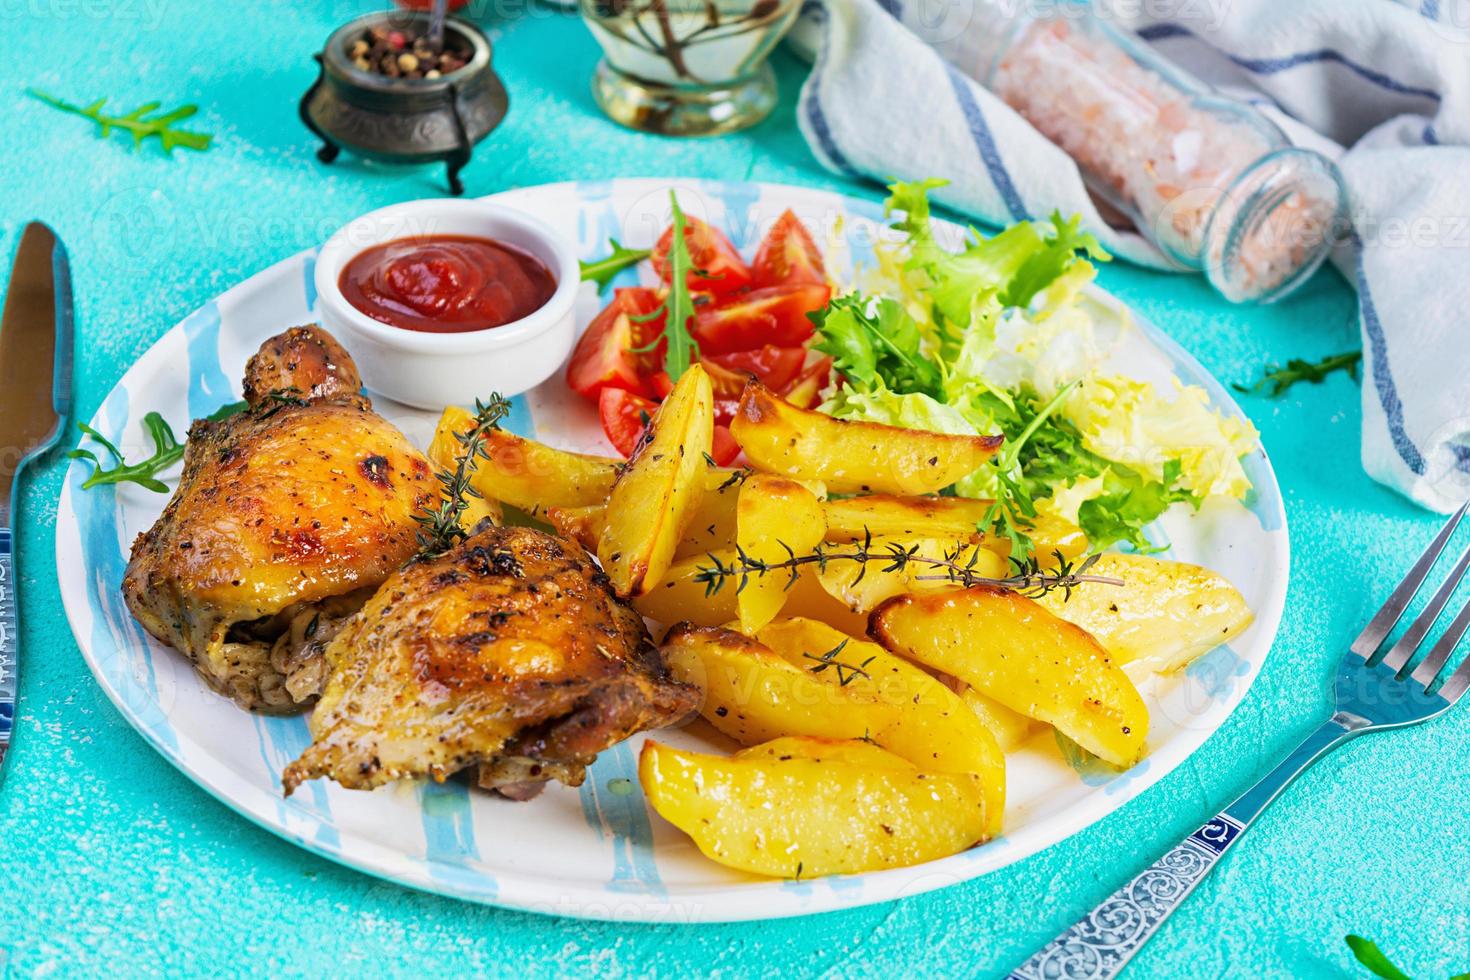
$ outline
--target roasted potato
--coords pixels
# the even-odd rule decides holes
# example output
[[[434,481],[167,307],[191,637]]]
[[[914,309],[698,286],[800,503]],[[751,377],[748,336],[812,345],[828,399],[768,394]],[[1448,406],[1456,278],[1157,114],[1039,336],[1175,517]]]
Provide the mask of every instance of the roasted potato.
[[[633,607],[643,615],[665,624],[687,621],[704,626],[719,626],[738,620],[738,575],[727,580],[713,593],[701,579],[701,570],[714,564],[710,555],[682,559],[674,563],[658,586],[633,600]],[[867,617],[853,612],[825,591],[818,580],[815,567],[807,566],[799,570],[797,581],[789,588],[783,608],[785,613],[820,620],[851,634],[862,635],[867,628]],[[728,565],[737,559],[732,549],[713,552],[713,558]],[[790,578],[784,573],[772,573],[784,583]]]
[[[653,810],[688,834],[703,853],[718,863],[745,871],[777,877],[803,877],[871,871],[918,864],[959,852],[983,838],[985,815],[979,777],[969,774],[923,772],[900,759],[878,761],[868,746],[855,764],[843,749],[815,745],[803,752],[807,739],[784,739],[776,746],[747,750],[732,758],[682,751],[648,740],[639,759],[639,780]]]
[[[597,556],[615,591],[624,598],[643,594],[661,582],[706,488],[706,460],[711,448],[713,425],[713,395],[709,379],[701,367],[692,365],[651,417],[649,430],[614,483],[607,498],[607,520],[598,543]]]
[[[821,480],[832,493],[874,492],[911,495],[937,492],[976,470],[992,457],[1002,442],[1001,437],[950,435],[864,422],[840,420],[824,414],[795,407],[754,381],[745,388],[730,429],[733,435],[757,470],[803,479]]]
[[[881,556],[898,546],[913,555],[905,566],[897,567],[897,558],[879,557],[862,564],[834,559],[817,570],[817,577],[826,591],[856,613],[867,613],[887,599],[900,594],[919,594],[950,590],[963,587],[947,578],[947,571],[924,560],[941,561],[952,560],[981,578],[1005,578],[1010,572],[1008,562],[995,552],[963,541],[898,537],[892,538],[873,537],[868,547],[871,553]]]
[[[791,556],[808,555],[822,542],[825,529],[820,500],[805,486],[788,478],[756,473],[746,478],[739,492],[737,508],[736,543],[749,559],[759,562],[778,562]],[[781,610],[790,595],[791,574],[776,571],[751,577],[737,590],[737,609],[742,631],[750,634],[770,622]]]
[[[1016,711],[1048,723],[1109,764],[1122,768],[1132,766],[1142,756],[1149,723],[1148,710],[1134,685],[1091,634],[1060,619],[1029,598],[1000,588],[977,587],[932,595],[894,597],[873,612],[869,632],[888,649],[957,678]]]
[[[1003,752],[1010,752],[1029,738],[1042,727],[1041,723],[1010,708],[972,687],[966,686],[959,696],[967,707],[974,713],[990,732]]]
[[[892,710],[886,721],[872,706],[864,709],[867,738],[925,770],[979,774],[984,792],[989,836],[1000,832],[1005,803],[1006,783],[1005,757],[995,738],[979,717],[955,693],[921,669],[873,643],[854,639],[818,621],[784,617],[761,630],[756,637],[787,664],[866,704],[873,701]],[[821,659],[830,656],[834,666],[823,669]]]
[[[823,504],[829,542],[862,540],[866,535],[945,539],[964,539],[995,551],[1003,556],[1009,555],[1009,541],[995,539],[977,530],[986,519],[992,502],[988,500],[937,496],[896,497],[891,495],[877,494],[828,500]],[[1026,532],[1034,540],[1036,557],[1045,565],[1058,551],[1068,560],[1079,558],[1087,549],[1089,543],[1079,528],[1055,516],[1040,514],[1034,520],[1034,526]]]
[[[1160,673],[1181,669],[1199,656],[1245,631],[1254,619],[1242,596],[1223,576],[1199,566],[1145,556],[1105,553],[1088,571],[1093,575],[1121,578],[1127,584],[1121,587],[1100,583],[1081,583],[1068,597],[1056,590],[1038,600],[1052,613],[1092,633],[1120,665],[1137,661]]]
[[[464,453],[464,447],[455,436],[456,432],[467,431],[473,427],[473,418],[461,408],[451,408],[446,410],[440,421],[426,455],[439,472],[455,470]],[[463,497],[466,507],[460,516],[460,525],[468,531],[486,517],[499,526],[504,520],[503,507],[498,499],[483,494],[479,497],[468,495]],[[451,412],[458,413],[467,420],[460,430],[444,424]],[[475,461],[476,470],[486,465],[487,461],[482,457]],[[500,434],[492,430],[488,435],[493,436]],[[479,475],[476,471],[472,481]]]
[[[606,507],[600,504],[584,507],[548,507],[546,513],[546,519],[558,534],[581,545],[594,554],[606,522]]]
[[[601,504],[605,501],[622,467],[621,460],[567,452],[501,430],[492,430],[486,436],[485,447],[489,458],[480,460],[473,477],[473,485],[487,499],[504,503],[533,515],[539,515],[549,507],[579,507]],[[457,452],[458,443],[453,434],[466,432],[473,427],[473,414],[451,405],[441,415],[430,450],[430,458],[440,462],[435,453],[448,454]]]
[[[809,669],[813,664],[793,664],[757,640],[726,628],[677,624],[664,639],[660,652],[674,677],[702,691],[700,714],[716,729],[746,746],[789,735],[813,736],[834,739],[861,739],[870,732],[884,731],[897,723],[897,707],[878,698],[876,689],[850,691],[844,687],[827,684]]]

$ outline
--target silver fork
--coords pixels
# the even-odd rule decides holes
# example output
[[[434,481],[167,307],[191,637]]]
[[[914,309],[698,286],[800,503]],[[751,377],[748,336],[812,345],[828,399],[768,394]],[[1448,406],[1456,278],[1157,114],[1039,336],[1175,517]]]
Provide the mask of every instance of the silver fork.
[[[1200,882],[1249,825],[1298,775],[1333,749],[1363,732],[1415,725],[1443,713],[1470,688],[1470,658],[1440,683],[1450,656],[1470,626],[1470,600],[1464,606],[1412,674],[1406,672],[1470,565],[1469,546],[1411,626],[1381,659],[1375,656],[1419,591],[1470,505],[1469,501],[1454,514],[1354,642],[1339,665],[1335,685],[1335,709],[1331,719],[1311,734],[1273,771],[1190,836],[1012,972],[1009,980],[1036,980],[1063,977],[1073,980],[1104,980],[1115,976]]]

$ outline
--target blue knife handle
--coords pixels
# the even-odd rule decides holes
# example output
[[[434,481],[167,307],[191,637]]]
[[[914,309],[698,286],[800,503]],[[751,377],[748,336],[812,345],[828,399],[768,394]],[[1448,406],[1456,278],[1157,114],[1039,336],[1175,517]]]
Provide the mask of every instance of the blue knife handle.
[[[4,774],[3,762],[12,740],[17,695],[19,658],[19,629],[16,584],[14,578],[13,533],[10,527],[0,527],[0,779]]]

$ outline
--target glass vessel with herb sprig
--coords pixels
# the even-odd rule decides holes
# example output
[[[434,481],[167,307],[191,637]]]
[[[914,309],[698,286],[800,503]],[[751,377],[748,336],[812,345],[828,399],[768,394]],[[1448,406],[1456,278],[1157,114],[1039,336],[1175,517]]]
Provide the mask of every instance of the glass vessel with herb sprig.
[[[580,0],[581,14],[606,54],[595,70],[592,86],[597,103],[613,120],[631,128],[667,135],[712,135],[744,129],[764,119],[777,102],[775,75],[765,59],[792,24],[800,6],[796,0]]]

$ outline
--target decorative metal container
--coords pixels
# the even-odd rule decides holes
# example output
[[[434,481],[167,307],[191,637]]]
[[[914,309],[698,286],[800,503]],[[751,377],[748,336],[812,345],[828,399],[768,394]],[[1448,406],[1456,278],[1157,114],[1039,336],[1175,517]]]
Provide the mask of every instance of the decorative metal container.
[[[343,148],[367,159],[399,164],[446,163],[449,191],[456,196],[464,191],[458,172],[470,161],[473,145],[489,134],[503,119],[509,106],[506,90],[491,66],[491,41],[471,24],[451,18],[445,23],[446,43],[457,44],[471,53],[463,67],[437,78],[394,78],[357,67],[348,51],[372,27],[386,24],[396,29],[427,27],[428,16],[421,13],[396,12],[372,14],[357,18],[334,32],[317,58],[320,76],[300,101],[300,114],[304,124],[324,142],[316,155],[323,163],[332,163]]]
[[[712,135],[744,129],[762,120],[777,103],[776,77],[765,59],[794,21],[800,6],[799,0],[580,0],[582,16],[605,52],[593,78],[593,93],[600,107],[614,120],[631,128],[667,135]]]

